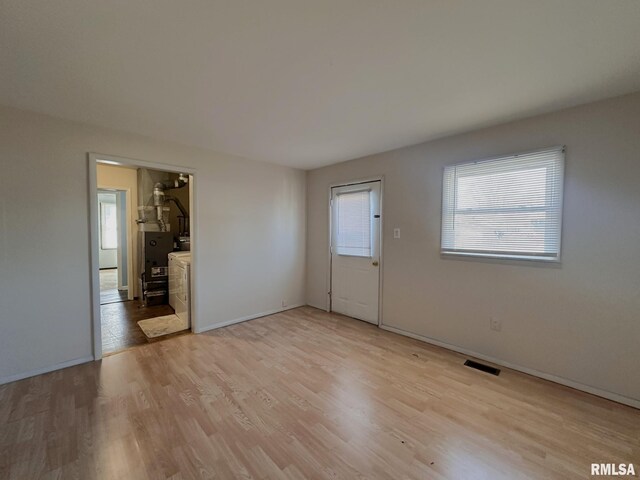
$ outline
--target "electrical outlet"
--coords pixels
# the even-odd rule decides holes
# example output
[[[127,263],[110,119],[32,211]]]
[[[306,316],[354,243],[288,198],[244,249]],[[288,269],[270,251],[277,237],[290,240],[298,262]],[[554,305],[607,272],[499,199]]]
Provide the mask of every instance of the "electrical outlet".
[[[400,228],[394,228],[394,237],[395,239],[399,239],[400,237]]]
[[[490,329],[494,331],[501,331],[501,326],[502,328],[501,321],[493,317],[490,317]]]
[[[286,308],[287,307],[287,303],[286,300],[282,300],[282,308]]]

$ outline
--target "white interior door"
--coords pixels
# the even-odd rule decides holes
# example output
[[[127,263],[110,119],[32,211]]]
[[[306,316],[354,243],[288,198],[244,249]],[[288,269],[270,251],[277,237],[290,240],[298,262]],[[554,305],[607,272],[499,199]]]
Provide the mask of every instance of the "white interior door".
[[[380,244],[380,181],[331,188],[331,310],[349,316],[378,325],[378,315]]]

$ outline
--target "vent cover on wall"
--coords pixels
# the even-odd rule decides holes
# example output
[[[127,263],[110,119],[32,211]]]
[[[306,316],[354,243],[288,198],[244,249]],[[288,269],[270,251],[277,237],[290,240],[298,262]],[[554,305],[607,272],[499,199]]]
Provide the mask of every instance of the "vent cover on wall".
[[[499,369],[486,365],[470,360],[466,360],[464,364],[466,366],[476,369],[498,376],[500,372],[500,369]]]

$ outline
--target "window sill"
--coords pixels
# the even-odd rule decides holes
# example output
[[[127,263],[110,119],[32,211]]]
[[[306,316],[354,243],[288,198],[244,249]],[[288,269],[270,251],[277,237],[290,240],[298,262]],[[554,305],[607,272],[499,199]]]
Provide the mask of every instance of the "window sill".
[[[501,254],[465,252],[441,251],[441,258],[461,258],[477,259],[489,261],[502,260],[529,263],[553,264],[558,265],[562,262],[559,257],[551,257],[533,256],[521,255]]]

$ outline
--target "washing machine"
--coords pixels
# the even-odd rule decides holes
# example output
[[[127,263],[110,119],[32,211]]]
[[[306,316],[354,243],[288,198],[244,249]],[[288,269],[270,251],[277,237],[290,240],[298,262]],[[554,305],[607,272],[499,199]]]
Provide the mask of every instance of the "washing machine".
[[[186,324],[186,328],[190,328],[190,313],[191,309],[190,292],[190,277],[191,253],[187,251],[173,252],[168,255],[169,271],[169,304],[174,310],[177,316]]]

